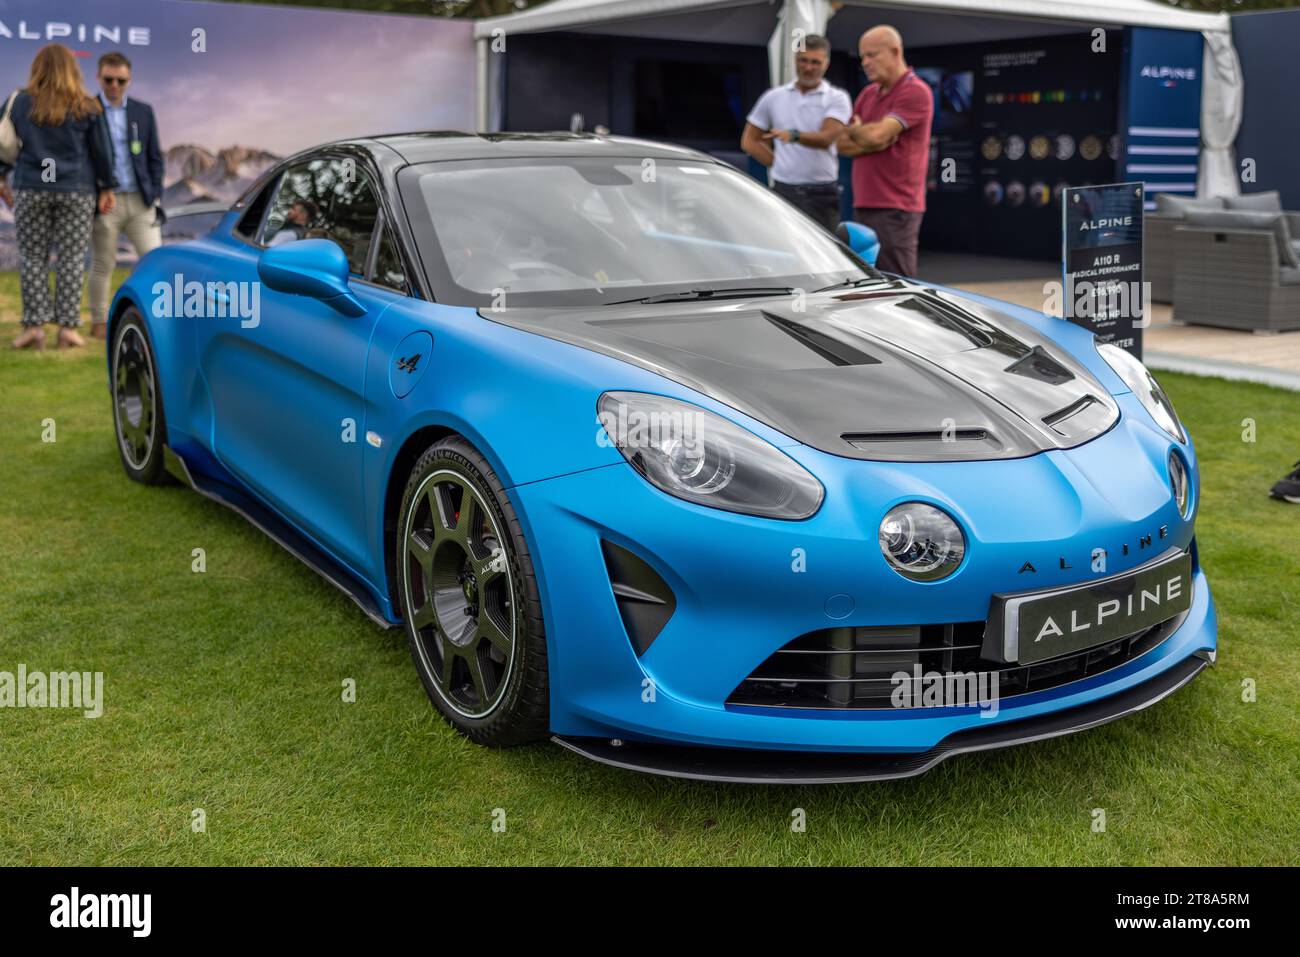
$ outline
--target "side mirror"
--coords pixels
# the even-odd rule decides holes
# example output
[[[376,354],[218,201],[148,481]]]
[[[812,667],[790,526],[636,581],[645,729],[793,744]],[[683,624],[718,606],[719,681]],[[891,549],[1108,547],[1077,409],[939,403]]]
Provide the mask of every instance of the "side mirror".
[[[365,314],[366,308],[350,289],[349,267],[345,253],[335,242],[327,239],[303,239],[268,248],[259,255],[257,265],[258,274],[262,282],[271,290],[318,299],[346,316],[357,317]]]
[[[880,249],[880,242],[875,231],[866,226],[855,222],[841,221],[836,229],[836,236],[855,253],[871,265],[875,265]]]

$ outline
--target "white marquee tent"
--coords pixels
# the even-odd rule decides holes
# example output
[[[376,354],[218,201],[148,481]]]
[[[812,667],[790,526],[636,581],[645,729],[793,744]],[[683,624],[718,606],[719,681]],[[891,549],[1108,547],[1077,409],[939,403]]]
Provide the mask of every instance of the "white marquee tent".
[[[1135,26],[1197,31],[1206,38],[1202,80],[1202,147],[1198,191],[1201,195],[1233,195],[1239,191],[1232,146],[1242,117],[1243,82],[1227,15],[1186,11],[1153,0],[826,0],[555,0],[517,13],[478,21],[474,27],[477,47],[477,120],[480,130],[500,129],[502,78],[493,54],[507,47],[511,35],[558,31],[767,46],[773,82],[786,82],[793,76],[791,51],[797,32],[826,34],[836,49],[853,49],[862,30],[876,23],[889,23],[900,29],[909,46],[991,41],[1104,28]]]

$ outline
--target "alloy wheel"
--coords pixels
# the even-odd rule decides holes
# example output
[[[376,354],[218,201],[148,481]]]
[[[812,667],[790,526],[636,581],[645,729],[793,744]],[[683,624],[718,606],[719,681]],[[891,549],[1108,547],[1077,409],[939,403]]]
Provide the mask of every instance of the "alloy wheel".
[[[498,521],[475,486],[456,471],[442,469],[427,476],[412,498],[403,532],[405,545],[403,556],[407,617],[415,637],[415,647],[446,705],[467,717],[482,718],[494,711],[504,696],[515,656],[516,640],[513,581]]]
[[[144,468],[152,450],[155,437],[156,403],[155,383],[147,344],[138,328],[133,325],[127,327],[118,340],[114,364],[114,393],[115,415],[119,440],[124,457],[131,467],[138,470]]]

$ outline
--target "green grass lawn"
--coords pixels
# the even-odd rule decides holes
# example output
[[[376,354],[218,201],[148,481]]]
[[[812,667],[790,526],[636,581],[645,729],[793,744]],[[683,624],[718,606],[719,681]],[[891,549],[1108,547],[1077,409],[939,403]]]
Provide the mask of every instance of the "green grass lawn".
[[[1198,443],[1204,481],[1198,540],[1220,613],[1220,664],[1169,699],[1136,716],[1068,738],[950,760],[917,780],[838,787],[723,786],[646,777],[598,766],[550,745],[496,752],[469,745],[438,718],[421,689],[401,632],[374,627],[350,601],[233,513],[182,488],[147,488],[126,480],[115,452],[101,344],[79,353],[17,354],[8,348],[17,316],[15,277],[0,274],[0,389],[7,411],[0,428],[0,669],[103,671],[106,713],[95,721],[61,710],[0,709],[0,864],[617,864],[1295,864],[1300,843],[1300,636],[1300,508],[1268,500],[1267,488],[1300,454],[1300,394],[1173,374],[1161,376]],[[807,831],[790,831],[793,808],[806,809]],[[206,550],[207,572],[191,572],[192,549]],[[42,443],[42,419],[56,421],[57,442]],[[357,681],[357,703],[340,700],[346,678]],[[1091,830],[1093,808],[1106,809],[1106,832]],[[1241,441],[1245,418],[1256,421],[1257,442]],[[1257,683],[1257,702],[1241,701],[1246,677]],[[206,833],[190,829],[195,808],[206,813]],[[506,832],[491,829],[496,808],[506,810]]]

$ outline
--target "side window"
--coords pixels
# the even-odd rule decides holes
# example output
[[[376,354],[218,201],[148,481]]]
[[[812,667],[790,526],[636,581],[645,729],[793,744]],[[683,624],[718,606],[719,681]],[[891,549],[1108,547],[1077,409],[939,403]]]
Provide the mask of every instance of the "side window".
[[[290,168],[283,178],[266,222],[262,242],[271,246],[306,238],[327,238],[333,240],[345,251],[352,274],[364,276],[379,205],[367,175],[351,159],[331,158],[313,160]]]
[[[276,181],[273,179],[257,194],[247,206],[244,213],[235,228],[236,232],[248,239],[254,239],[261,224],[265,212],[275,191]]]
[[[380,234],[379,245],[377,249],[372,278],[373,282],[404,294],[409,294],[404,268],[393,239],[392,231],[385,225]]]

